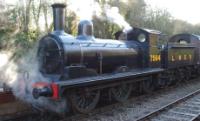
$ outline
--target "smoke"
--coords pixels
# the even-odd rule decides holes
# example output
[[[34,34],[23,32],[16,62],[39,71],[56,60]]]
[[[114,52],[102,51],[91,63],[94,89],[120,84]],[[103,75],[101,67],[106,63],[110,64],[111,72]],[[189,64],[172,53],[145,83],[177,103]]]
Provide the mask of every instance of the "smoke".
[[[120,27],[124,29],[124,32],[131,30],[132,28],[129,23],[125,21],[124,17],[119,13],[119,8],[117,7],[111,7],[110,5],[106,4],[104,7],[104,13],[106,14],[107,20],[109,20],[111,22],[116,24]]]
[[[8,81],[6,82],[6,81],[8,77],[6,77],[6,73],[8,73],[12,70],[10,68],[6,68],[6,65],[8,65],[11,55],[11,52],[3,51],[1,52],[0,53],[0,61],[1,59],[0,68],[0,74],[1,72],[0,77],[0,86],[2,87],[4,83],[6,83],[8,84],[12,82],[13,81]],[[14,70],[15,66],[14,68],[12,64],[11,66]],[[12,78],[14,77],[13,75]]]
[[[57,103],[53,102],[49,99],[45,98],[34,99],[32,95],[32,84],[38,81],[46,82],[50,82],[50,80],[42,76],[42,75],[39,71],[39,66],[38,62],[36,58],[36,53],[37,47],[34,47],[36,48],[30,50],[21,58],[16,61],[18,62],[12,60],[13,51],[4,51],[0,52],[0,58],[1,62],[0,67],[0,74],[1,72],[0,79],[0,86],[2,86],[4,82],[8,87],[10,87],[14,95],[20,100],[26,102],[35,106],[43,106],[41,107],[55,112],[60,113],[63,111],[66,106],[65,101],[61,101]]]
[[[68,4],[68,9],[69,9],[77,14],[76,15],[81,19],[79,20],[92,20],[93,16],[95,16],[100,19],[104,20],[108,20],[109,22],[117,24],[119,27],[123,28],[125,32],[132,29],[132,28],[129,24],[129,23],[125,21],[124,17],[119,13],[119,8],[117,7],[111,7],[110,5],[106,4],[102,6],[97,2],[94,0],[69,0],[67,4]]]
[[[92,20],[92,18],[95,14],[95,16],[100,16],[102,11],[100,6],[99,3],[94,0],[69,0],[67,1],[68,9],[69,9],[74,12],[75,12],[77,16],[78,16],[80,20]]]
[[[35,62],[33,58],[32,60],[33,55],[32,52],[28,52],[29,55],[27,55],[19,59],[17,62],[12,59],[13,51],[4,51],[0,53],[0,56],[1,60],[4,60],[4,64],[3,62],[0,67],[1,75],[0,79],[1,81],[0,83],[4,83],[8,86],[12,88],[13,93],[19,98],[23,100],[29,101],[29,99],[25,97],[27,96],[24,91],[26,89],[28,90],[26,91],[31,91],[31,85],[32,81],[30,82],[25,82],[30,80],[28,79],[34,79],[36,80],[40,78],[39,73],[37,69],[37,65],[36,60]]]

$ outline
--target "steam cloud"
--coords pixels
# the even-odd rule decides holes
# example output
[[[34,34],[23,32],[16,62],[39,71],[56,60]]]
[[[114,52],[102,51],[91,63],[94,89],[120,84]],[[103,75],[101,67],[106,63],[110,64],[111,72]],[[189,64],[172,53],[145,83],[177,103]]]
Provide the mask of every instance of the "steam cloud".
[[[46,78],[42,76],[42,75],[39,71],[38,67],[38,62],[36,59],[36,48],[31,50],[20,59],[16,62],[15,62],[11,59],[13,54],[12,51],[4,51],[0,52],[0,58],[1,62],[0,67],[0,74],[1,72],[0,79],[0,86],[4,85],[2,84],[4,83],[10,87],[11,87],[13,93],[18,99],[26,102],[33,105],[34,106],[43,106],[43,108],[47,108],[52,111],[59,112],[57,113],[61,113],[63,112],[66,105],[65,101],[61,101],[58,103],[52,102],[52,101],[45,98],[34,99],[32,95],[32,84],[37,81],[51,81]]]
[[[120,27],[124,29],[124,33],[125,32],[132,29],[132,28],[129,24],[129,23],[125,21],[124,17],[119,13],[119,8],[117,7],[111,7],[110,5],[106,4],[102,6],[100,6],[100,4],[94,0],[69,0],[67,4],[68,4],[68,8],[72,11],[75,12],[78,17],[79,15],[80,20],[92,20],[92,17],[95,16],[99,18],[99,19],[108,20],[109,22],[117,24]],[[105,15],[107,16],[102,16]]]
[[[80,20],[92,20],[92,18],[94,15],[97,16],[101,16],[102,11],[100,6],[99,3],[94,0],[69,0],[67,1],[68,9],[69,9],[74,12],[75,12],[77,16],[78,16]]]
[[[104,7],[104,11],[108,20],[113,23],[117,24],[119,27],[124,28],[123,32],[124,31],[125,32],[131,30],[132,28],[129,23],[125,21],[124,17],[119,13],[119,8],[117,7],[112,7],[109,5],[105,5]]]

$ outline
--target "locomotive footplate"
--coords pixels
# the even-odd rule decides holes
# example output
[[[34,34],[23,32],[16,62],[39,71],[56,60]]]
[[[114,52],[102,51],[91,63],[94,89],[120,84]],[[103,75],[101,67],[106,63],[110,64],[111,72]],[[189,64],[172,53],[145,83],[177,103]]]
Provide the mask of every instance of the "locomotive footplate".
[[[144,77],[149,75],[159,73],[163,71],[165,71],[161,68],[146,68],[144,69],[135,69],[131,71],[127,72],[119,73],[109,74],[101,75],[93,77],[88,77],[76,79],[67,80],[65,81],[55,82],[55,84],[57,84],[61,89],[64,88],[79,87],[90,85],[94,85],[94,84],[96,85],[104,83],[112,82],[113,81],[117,81],[125,79],[130,79],[138,77],[143,77],[144,75]],[[134,82],[134,79],[133,80]]]
[[[59,97],[62,97],[62,93],[63,95],[65,91],[73,89],[82,88],[87,88],[90,90],[94,90],[102,88],[106,88],[106,87],[119,85],[123,83],[131,83],[150,79],[151,76],[158,74],[164,71],[162,68],[146,68],[144,69],[135,69],[131,71],[127,72],[119,73],[108,74],[98,75],[100,76],[87,77],[76,79],[64,80],[56,82],[50,83],[43,82],[39,82],[35,83],[34,88],[32,93],[33,93],[34,98],[38,98],[41,96],[47,97],[51,97],[54,99],[59,99]]]

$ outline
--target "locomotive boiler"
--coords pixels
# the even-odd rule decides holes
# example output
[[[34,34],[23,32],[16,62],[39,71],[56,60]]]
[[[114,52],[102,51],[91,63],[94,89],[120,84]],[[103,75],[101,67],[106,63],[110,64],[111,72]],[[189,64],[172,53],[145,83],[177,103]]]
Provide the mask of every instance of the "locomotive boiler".
[[[116,33],[116,40],[95,38],[93,34],[93,25],[91,21],[85,20],[81,21],[78,26],[78,35],[75,37],[66,33],[64,30],[65,22],[65,4],[53,4],[54,31],[45,36],[40,40],[37,54],[40,72],[50,81],[39,81],[33,84],[33,89],[32,93],[34,98],[46,97],[53,101],[65,100],[68,106],[67,108],[72,107],[73,111],[81,113],[87,113],[94,109],[101,97],[108,100],[115,100],[121,102],[127,99],[132,92],[149,92],[156,88],[163,86],[170,85],[177,82],[177,79],[183,76],[183,79],[188,79],[192,77],[192,75],[197,75],[199,70],[199,59],[194,57],[199,55],[199,48],[193,42],[184,44],[177,42],[172,38],[172,42],[169,42],[165,35],[161,31],[138,28],[135,27],[131,30],[125,33],[121,32]],[[184,76],[188,73],[192,74],[189,76]]]
[[[94,75],[108,73],[116,71],[122,71],[122,70],[126,71],[132,68],[138,68],[139,60],[137,61],[139,55],[138,50],[139,49],[136,43],[132,42],[127,42],[129,41],[124,42],[116,40],[102,39],[98,39],[93,36],[93,25],[91,21],[81,21],[78,26],[78,36],[74,37],[64,32],[64,23],[65,19],[64,12],[64,5],[56,4],[53,5],[54,17],[54,32],[53,32],[42,38],[39,44],[38,57],[39,57],[40,67],[42,73],[47,74],[57,75],[59,79],[63,80],[68,79]]]

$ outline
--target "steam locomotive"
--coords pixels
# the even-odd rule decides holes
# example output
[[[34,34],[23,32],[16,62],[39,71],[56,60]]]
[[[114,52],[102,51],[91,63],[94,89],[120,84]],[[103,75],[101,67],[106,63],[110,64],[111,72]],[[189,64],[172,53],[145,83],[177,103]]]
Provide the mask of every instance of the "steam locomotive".
[[[132,92],[148,92],[153,90],[153,89],[174,84],[180,81],[188,80],[193,77],[197,76],[200,72],[200,36],[189,34],[181,34],[173,36],[168,40],[165,35],[159,31],[139,28],[134,28],[124,33],[125,32],[120,31],[116,33],[116,40],[106,39],[98,39],[93,36],[93,25],[91,21],[85,20],[80,22],[78,26],[78,36],[75,37],[64,32],[65,18],[64,14],[65,8],[65,4],[53,4],[54,31],[45,36],[40,40],[38,50],[38,59],[41,73],[50,81],[46,82],[40,81],[34,83],[32,94],[35,99],[42,97],[48,98],[54,101],[65,100],[71,106],[74,111],[81,113],[87,113],[93,110],[101,98],[118,101],[121,102],[126,100]]]

